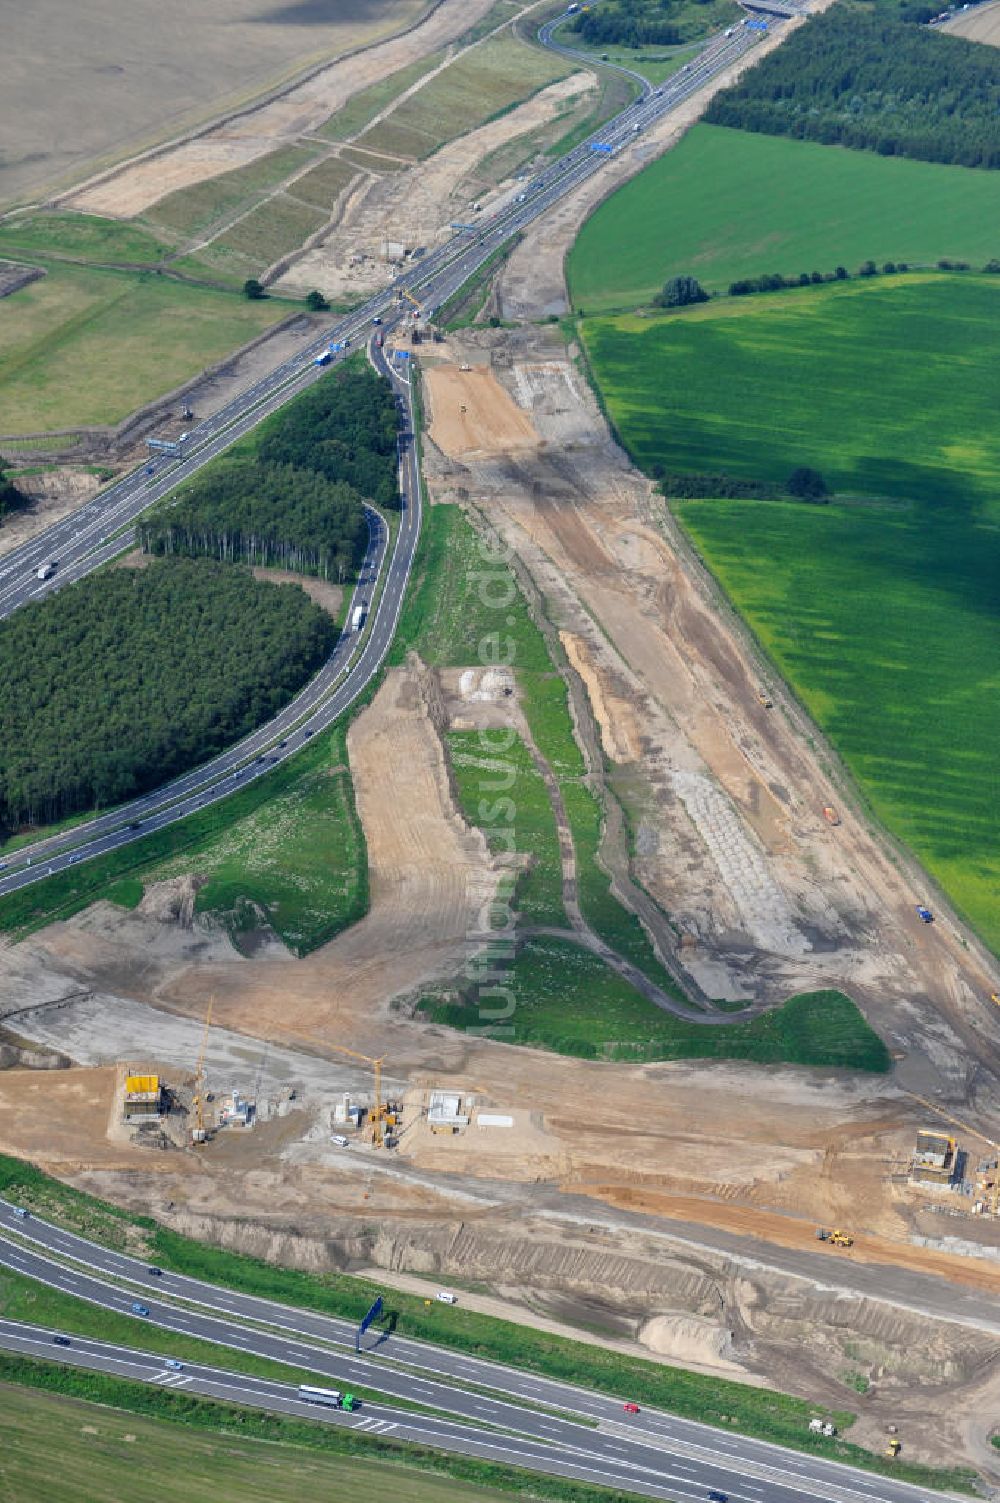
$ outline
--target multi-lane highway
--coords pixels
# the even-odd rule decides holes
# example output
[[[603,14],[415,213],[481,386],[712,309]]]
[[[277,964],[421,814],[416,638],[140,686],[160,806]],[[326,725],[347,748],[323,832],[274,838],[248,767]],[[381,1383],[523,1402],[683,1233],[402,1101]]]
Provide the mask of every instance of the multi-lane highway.
[[[198,1337],[308,1370],[334,1388],[364,1387],[438,1411],[447,1419],[367,1403],[359,1416],[307,1409],[315,1416],[392,1433],[397,1440],[418,1439],[439,1447],[687,1503],[720,1489],[734,1503],[915,1503],[929,1498],[925,1490],[647,1409],[641,1393],[610,1397],[454,1351],[392,1335],[380,1341],[375,1351],[354,1353],[354,1324],[167,1272],[152,1272],[146,1263],[94,1243],[33,1216],[19,1217],[10,1203],[0,1200],[0,1264],[102,1307],[127,1315],[137,1299],[149,1313],[143,1318],[182,1337]],[[0,1346],[171,1385],[180,1379],[160,1358],[72,1335],[69,1347],[54,1345],[55,1333],[0,1321]],[[284,1383],[251,1379],[185,1361],[183,1375],[189,1390],[292,1413],[304,1412],[295,1389]],[[621,1404],[634,1398],[642,1413],[627,1415]]]
[[[450,297],[509,239],[602,167],[660,117],[670,112],[753,45],[757,36],[739,25],[730,37],[716,36],[684,70],[655,90],[633,73],[639,97],[598,133],[522,185],[472,232],[459,232],[352,313],[331,326],[299,354],[190,431],[181,457],[163,457],[106,489],[85,506],[0,561],[0,617],[100,567],[131,545],[136,517],[325,374],[315,361],[331,342],[348,347],[334,358],[341,359],[369,336],[375,317],[387,331],[405,318],[399,302],[404,289],[434,310]],[[359,697],[381,665],[392,638],[420,532],[420,482],[413,445],[406,436],[414,430],[409,388],[373,345],[370,357],[393,381],[399,395],[403,433],[400,457],[403,513],[391,557],[383,572],[387,540],[383,523],[373,513],[369,553],[351,605],[372,606],[364,636],[346,632],[320,674],[275,719],[211,761],[152,793],[63,833],[18,849],[0,864],[0,895],[16,891],[53,873],[131,843],[227,796],[297,750]],[[539,34],[544,44],[577,56],[553,39],[551,22]],[[52,577],[40,581],[37,570],[54,563]]]

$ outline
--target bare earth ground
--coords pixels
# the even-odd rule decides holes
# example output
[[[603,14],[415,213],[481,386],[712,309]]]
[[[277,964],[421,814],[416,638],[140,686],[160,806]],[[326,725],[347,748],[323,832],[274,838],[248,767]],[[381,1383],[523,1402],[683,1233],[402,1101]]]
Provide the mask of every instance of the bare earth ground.
[[[275,285],[294,294],[317,287],[330,299],[360,298],[390,283],[397,269],[380,255],[384,241],[398,241],[408,247],[431,247],[451,235],[450,222],[469,219],[472,199],[482,203],[484,212],[494,211],[514,187],[491,193],[470,182],[479,163],[499,147],[553,119],[568,100],[595,87],[592,74],[578,73],[552,84],[505,115],[442,147],[427,160],[400,171],[367,174],[346,196],[331,232],[293,264]]]
[[[327,0],[306,7],[279,1],[270,7],[255,0],[172,0],[165,6],[158,0],[93,0],[85,6],[54,0],[33,0],[30,5],[4,7],[5,82],[3,112],[4,159],[0,169],[0,201],[24,197],[83,174],[95,163],[217,116],[328,57],[368,43],[415,20],[424,8],[417,0],[353,0],[350,5]]]
[[[424,21],[407,33],[356,55],[336,61],[267,103],[226,120],[213,129],[158,155],[135,161],[102,180],[78,190],[63,200],[69,206],[115,217],[130,217],[140,214],[164,195],[246,164],[309,131],[315,130],[353,95],[453,40],[485,14],[493,0],[444,0]],[[383,23],[382,32],[412,22],[423,8],[410,0],[391,13],[396,18],[392,28]]]
[[[1000,4],[994,2],[974,7],[967,12],[958,14],[954,19],[942,25],[939,29],[947,33],[962,36],[968,39],[996,47],[1000,45]]]

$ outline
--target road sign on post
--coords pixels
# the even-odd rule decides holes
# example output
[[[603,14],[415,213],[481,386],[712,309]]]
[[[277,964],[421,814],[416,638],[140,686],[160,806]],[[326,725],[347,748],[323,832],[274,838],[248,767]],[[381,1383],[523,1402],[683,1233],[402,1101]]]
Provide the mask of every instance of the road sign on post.
[[[383,1296],[378,1296],[363,1318],[359,1326],[356,1337],[356,1351],[360,1353],[360,1345],[362,1337],[372,1324],[383,1313]]]

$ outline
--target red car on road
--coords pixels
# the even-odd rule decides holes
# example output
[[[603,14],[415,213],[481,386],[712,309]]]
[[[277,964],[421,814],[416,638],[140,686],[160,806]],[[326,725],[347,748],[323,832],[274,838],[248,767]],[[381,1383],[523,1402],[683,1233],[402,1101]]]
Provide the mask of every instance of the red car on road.
[[[623,1405],[624,1412],[631,1414],[636,1414],[640,1413],[640,1406],[633,1402],[628,1402]]]

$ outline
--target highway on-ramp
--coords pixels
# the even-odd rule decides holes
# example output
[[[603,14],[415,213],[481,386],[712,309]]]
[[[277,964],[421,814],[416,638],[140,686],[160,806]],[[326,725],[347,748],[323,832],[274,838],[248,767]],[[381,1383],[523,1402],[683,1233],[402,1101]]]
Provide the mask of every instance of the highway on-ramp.
[[[634,74],[639,96],[611,122],[520,187],[470,232],[460,231],[347,316],[334,323],[302,351],[189,432],[179,455],[158,458],[98,494],[93,500],[0,561],[0,617],[104,566],[132,544],[137,517],[325,374],[326,367],[315,363],[335,345],[331,363],[342,360],[368,339],[377,318],[384,332],[405,321],[404,290],[430,311],[438,308],[515,235],[636,139],[754,45],[756,34],[739,25],[730,36],[717,36],[680,72],[655,90]],[[369,357],[393,382],[401,405],[401,485],[404,501],[398,533],[386,566],[386,528],[374,513],[364,573],[350,604],[371,607],[364,635],[346,631],[325,667],[277,717],[216,757],[152,793],[13,852],[0,865],[0,897],[82,862],[112,852],[222,799],[293,754],[357,700],[379,670],[391,643],[420,532],[420,481],[412,439],[413,419],[409,387],[401,370],[390,369],[373,338]],[[543,43],[571,55],[579,55],[552,40],[550,23],[539,33]],[[55,565],[50,578],[38,578],[47,565]]]
[[[705,1497],[708,1488],[720,1489],[735,1503],[916,1503],[929,1498],[925,1490],[645,1408],[642,1394],[609,1396],[484,1359],[391,1334],[378,1339],[375,1349],[355,1354],[355,1324],[163,1270],[153,1273],[147,1263],[93,1242],[36,1217],[19,1215],[12,1204],[0,1199],[0,1264],[102,1307],[128,1316],[136,1299],[150,1312],[145,1319],[180,1336],[198,1337],[318,1373],[336,1388],[364,1387],[447,1414],[449,1427],[435,1432],[434,1445],[481,1455],[469,1445],[488,1445],[491,1457],[684,1503]],[[398,1439],[417,1438],[399,1427],[418,1423],[411,1416],[379,1407]],[[54,1347],[50,1335],[44,1341],[47,1356],[69,1361],[67,1349]],[[639,1416],[624,1413],[622,1404],[634,1398],[643,1408]],[[238,1400],[256,1404],[262,1395],[247,1389]],[[227,1381],[246,1386],[250,1380],[230,1377]],[[71,1337],[74,1355],[83,1338]],[[200,1371],[185,1363],[185,1373]]]

